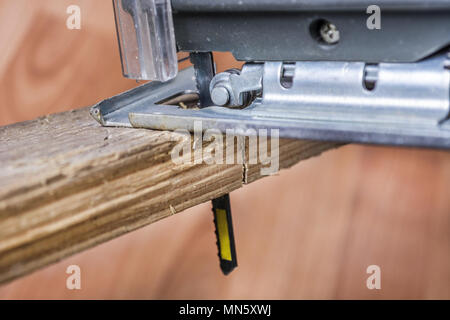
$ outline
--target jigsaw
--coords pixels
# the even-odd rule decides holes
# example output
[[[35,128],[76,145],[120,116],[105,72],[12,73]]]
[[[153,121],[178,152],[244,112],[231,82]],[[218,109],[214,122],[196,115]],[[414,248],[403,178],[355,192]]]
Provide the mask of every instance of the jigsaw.
[[[146,0],[113,0],[123,74],[132,79],[153,81],[103,101],[92,108],[91,115],[104,126],[120,126],[166,130],[187,129],[192,131],[194,121],[202,121],[203,128],[228,129],[278,129],[280,137],[342,142],[448,149],[450,145],[450,2],[445,0]],[[212,201],[222,270],[227,274],[237,266],[232,226],[230,201],[228,195]],[[236,60],[245,62],[241,70],[234,69],[216,74],[213,51],[231,52]],[[197,108],[182,108],[172,102],[182,96],[195,96],[198,101]],[[181,51],[189,53],[193,67],[178,71],[178,55]]]

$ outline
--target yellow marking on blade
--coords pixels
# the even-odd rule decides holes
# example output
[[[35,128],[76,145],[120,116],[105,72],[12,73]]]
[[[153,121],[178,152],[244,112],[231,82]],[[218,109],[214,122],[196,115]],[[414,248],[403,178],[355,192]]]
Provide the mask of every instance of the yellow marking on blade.
[[[218,227],[219,241],[221,258],[224,260],[232,261],[231,253],[230,240],[228,230],[227,215],[226,210],[220,209],[216,209],[217,229]]]

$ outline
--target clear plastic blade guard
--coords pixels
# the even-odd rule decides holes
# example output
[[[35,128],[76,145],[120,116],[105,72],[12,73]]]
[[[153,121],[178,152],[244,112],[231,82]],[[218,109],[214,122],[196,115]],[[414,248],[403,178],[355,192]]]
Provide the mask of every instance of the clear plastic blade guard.
[[[178,70],[178,65],[172,13],[170,0],[113,0],[115,13],[116,24],[122,62],[123,73],[125,77],[141,80],[153,80],[165,82],[176,77]]]

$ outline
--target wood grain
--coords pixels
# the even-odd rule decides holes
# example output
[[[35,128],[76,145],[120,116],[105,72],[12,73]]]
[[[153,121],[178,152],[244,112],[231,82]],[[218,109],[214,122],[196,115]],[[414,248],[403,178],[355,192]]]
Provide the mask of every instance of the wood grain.
[[[261,177],[259,165],[175,164],[171,157],[171,150],[183,136],[174,133],[135,129],[113,128],[103,128],[90,117],[87,109],[83,109],[44,117],[36,120],[0,128],[0,161],[3,167],[0,176],[0,282],[7,281],[92,246],[240,188],[248,178],[246,171],[251,167],[251,182]],[[301,159],[317,155],[338,144],[306,141],[282,140],[280,162],[281,168],[291,166]]]

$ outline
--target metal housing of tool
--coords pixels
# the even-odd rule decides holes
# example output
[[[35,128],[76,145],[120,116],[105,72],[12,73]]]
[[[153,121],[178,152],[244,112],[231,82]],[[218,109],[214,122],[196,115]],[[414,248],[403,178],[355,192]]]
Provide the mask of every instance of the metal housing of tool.
[[[444,48],[450,44],[450,2],[442,0],[419,1],[389,0],[378,1],[384,23],[381,30],[369,30],[366,25],[368,0],[337,2],[330,0],[310,1],[225,0],[210,2],[195,0],[114,0],[124,71],[127,76],[167,81],[163,83],[151,83],[100,103],[92,109],[92,115],[104,125],[141,127],[154,129],[173,130],[182,128],[193,130],[193,121],[202,120],[204,129],[213,128],[224,130],[229,128],[252,129],[279,129],[281,137],[364,143],[445,148],[449,148],[449,57]],[[196,71],[184,70],[173,80],[174,73],[163,76],[161,71],[173,67],[175,46],[180,50],[206,52],[217,50],[231,51],[238,59],[247,61],[241,72],[217,74],[210,82],[209,90],[215,106],[194,110],[160,104],[180,94],[195,93],[204,98],[207,88],[198,89],[198,78],[203,72],[201,65]],[[319,38],[324,27],[329,32],[339,32],[333,41]],[[135,42],[135,58],[123,52],[131,52]],[[135,21],[134,28],[130,31],[130,21]]]
[[[279,130],[279,137],[346,142],[450,149],[450,2],[446,0],[377,0],[375,7],[371,0],[214,0],[113,0],[124,75],[136,79],[156,80],[101,102],[91,109],[92,116],[104,126],[119,126],[165,130],[185,129],[193,131],[195,121],[201,121],[203,129],[234,129],[237,134],[256,135],[259,129]],[[213,202],[222,271],[227,274],[237,265],[233,237],[229,199],[227,195]],[[242,69],[215,74],[211,51],[228,51],[245,64]],[[177,72],[176,50],[189,52],[194,67]],[[379,11],[382,23],[379,28],[369,28],[367,20],[374,7]],[[172,101],[179,101],[181,97],[198,98],[197,108],[182,108]],[[220,234],[228,240],[228,249],[220,248]],[[224,260],[223,252],[232,252],[232,260]]]
[[[226,83],[231,88],[230,97],[253,91],[259,91],[260,95],[248,107],[241,109],[216,106],[195,110],[183,109],[178,106],[159,105],[160,101],[185,93],[196,93],[195,72],[191,68],[181,71],[178,77],[167,84],[151,83],[100,103],[92,109],[93,116],[104,125],[122,126],[168,130],[185,129],[193,131],[195,121],[202,121],[203,129],[216,128],[222,130],[239,127],[244,133],[248,129],[279,129],[281,137],[364,143],[443,148],[450,148],[449,114],[450,110],[450,75],[448,54],[444,53],[417,63],[405,64],[382,63],[376,66],[377,72],[373,89],[366,89],[367,65],[359,62],[301,62],[287,66],[281,62],[267,62],[263,64],[252,64],[239,75],[235,75]],[[282,74],[291,71],[290,89],[282,85]]]

